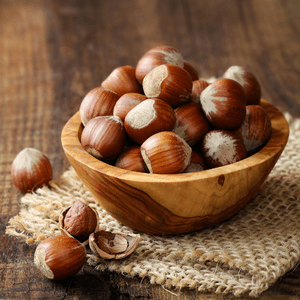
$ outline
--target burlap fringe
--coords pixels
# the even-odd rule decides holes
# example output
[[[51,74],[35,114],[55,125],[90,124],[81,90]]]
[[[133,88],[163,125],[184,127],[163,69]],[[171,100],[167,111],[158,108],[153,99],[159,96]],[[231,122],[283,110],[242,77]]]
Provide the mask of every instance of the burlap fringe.
[[[251,296],[257,296],[267,289],[286,273],[297,266],[300,256],[300,187],[299,183],[300,175],[300,119],[294,119],[288,114],[284,114],[290,124],[290,138],[282,156],[255,198],[233,218],[210,228],[185,235],[160,237],[141,233],[141,241],[135,252],[126,259],[109,261],[97,258],[90,254],[86,263],[94,266],[96,270],[106,270],[115,271],[128,276],[148,277],[152,284],[159,284],[168,289],[173,288],[179,289],[190,288],[205,292],[210,291],[218,293],[232,293],[237,296],[247,292]],[[51,182],[50,188],[45,187],[32,194],[27,194],[22,197],[20,213],[11,219],[6,229],[7,234],[18,237],[30,244],[36,244],[50,236],[60,234],[58,223],[58,215],[62,208],[71,205],[77,200],[83,199],[99,212],[102,227],[111,231],[129,233],[133,231],[129,228],[124,226],[107,214],[84,187],[72,168],[62,175],[58,182]]]

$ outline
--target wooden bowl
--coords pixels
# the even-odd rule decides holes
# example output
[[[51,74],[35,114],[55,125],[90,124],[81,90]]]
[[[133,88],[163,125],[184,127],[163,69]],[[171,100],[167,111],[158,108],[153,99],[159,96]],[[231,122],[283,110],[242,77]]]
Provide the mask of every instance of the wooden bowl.
[[[209,170],[193,173],[171,174],[151,174],[129,171],[112,166],[97,159],[85,151],[81,145],[80,138],[83,127],[81,123],[79,113],[75,114],[66,124],[62,132],[62,146],[71,164],[86,187],[105,210],[117,220],[133,229],[143,232],[161,235],[166,234],[179,234],[198,230],[218,223],[234,215],[254,196],[274,166],[281,154],[287,142],[289,133],[289,127],[286,120],[279,110],[264,100],[260,103],[268,113],[271,119],[272,127],[272,136],[264,148],[255,154],[243,160],[233,164]]]

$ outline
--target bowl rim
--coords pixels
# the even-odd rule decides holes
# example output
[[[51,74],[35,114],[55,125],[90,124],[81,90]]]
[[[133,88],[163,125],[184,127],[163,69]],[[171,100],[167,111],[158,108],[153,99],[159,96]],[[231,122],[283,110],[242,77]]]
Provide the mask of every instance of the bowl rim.
[[[79,135],[82,130],[83,126],[81,122],[79,111],[74,114],[67,122],[63,128],[61,135],[61,143],[66,155],[71,157],[80,163],[85,165],[94,170],[114,178],[118,178],[127,181],[154,182],[166,183],[206,179],[214,177],[222,174],[224,175],[242,170],[246,167],[250,168],[263,163],[277,155],[280,156],[287,143],[289,135],[289,124],[284,116],[275,106],[261,98],[260,104],[268,113],[271,119],[272,133],[270,138],[265,146],[261,150],[250,156],[242,160],[232,164],[212,169],[189,173],[167,174],[154,174],[137,172],[119,168],[102,161],[96,158],[84,150],[80,142]]]

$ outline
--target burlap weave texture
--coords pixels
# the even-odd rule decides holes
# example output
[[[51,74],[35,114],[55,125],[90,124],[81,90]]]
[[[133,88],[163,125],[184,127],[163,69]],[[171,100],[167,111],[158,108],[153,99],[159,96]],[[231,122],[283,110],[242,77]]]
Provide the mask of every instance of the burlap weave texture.
[[[289,114],[285,114],[290,124],[290,135],[288,143],[281,157],[257,195],[250,203],[235,216],[225,222],[197,232],[175,236],[156,236],[142,233],[140,244],[134,253],[126,259],[109,261],[90,256],[87,262],[99,270],[107,269],[131,276],[149,277],[151,283],[160,284],[167,288],[174,287],[180,289],[185,287],[192,288],[202,291],[213,291],[219,293],[232,293],[237,296],[247,292],[252,296],[257,296],[268,288],[287,272],[295,268],[300,258],[300,119],[293,119]],[[62,175],[58,182],[52,182],[50,188],[45,187],[32,194],[27,194],[22,197],[20,213],[10,220],[6,230],[7,234],[20,237],[27,243],[38,243],[46,238],[60,233],[58,223],[58,215],[62,208],[70,205],[77,200],[84,200],[99,212],[101,226],[107,230],[118,232],[133,232],[130,228],[124,226],[107,214],[93,198],[83,185],[72,168]]]

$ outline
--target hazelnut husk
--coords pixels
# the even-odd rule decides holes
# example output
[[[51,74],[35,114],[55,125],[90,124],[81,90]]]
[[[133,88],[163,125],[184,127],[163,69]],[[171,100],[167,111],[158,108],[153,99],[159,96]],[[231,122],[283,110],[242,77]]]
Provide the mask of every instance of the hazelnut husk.
[[[131,234],[115,233],[103,230],[98,230],[100,231],[96,231],[89,236],[89,246],[93,253],[102,258],[107,259],[121,259],[126,257],[130,255],[137,247],[139,243],[140,239],[140,234]]]
[[[63,210],[59,216],[59,221],[61,233],[65,235],[73,237],[79,241],[84,245],[87,245],[89,236],[91,233],[98,229],[99,223],[99,218],[98,213],[89,206],[78,199],[72,206],[71,206]]]

